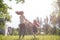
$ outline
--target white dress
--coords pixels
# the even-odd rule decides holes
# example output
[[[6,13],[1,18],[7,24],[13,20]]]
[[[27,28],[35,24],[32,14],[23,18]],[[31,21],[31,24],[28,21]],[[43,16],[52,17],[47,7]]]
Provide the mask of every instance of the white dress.
[[[19,31],[19,35],[25,35],[26,30],[25,25],[25,17],[24,16],[20,16],[20,24],[22,24],[18,27],[20,28]]]
[[[25,17],[24,16],[20,16],[20,24],[26,23],[25,22]]]

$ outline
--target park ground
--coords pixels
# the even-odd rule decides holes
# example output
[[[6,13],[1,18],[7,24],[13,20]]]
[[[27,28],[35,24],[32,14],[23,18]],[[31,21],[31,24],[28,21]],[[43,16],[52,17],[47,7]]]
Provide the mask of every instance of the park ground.
[[[37,35],[35,39],[33,36],[34,35],[26,35],[25,37],[20,39],[21,40],[60,40],[60,36],[58,35]],[[0,40],[19,40],[19,36],[4,36],[0,35]]]

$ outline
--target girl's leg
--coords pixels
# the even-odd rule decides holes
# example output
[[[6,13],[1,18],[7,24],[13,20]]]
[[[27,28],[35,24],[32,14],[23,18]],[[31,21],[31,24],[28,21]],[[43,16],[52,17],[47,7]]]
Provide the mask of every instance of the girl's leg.
[[[20,34],[19,36],[19,40],[20,40],[21,36]]]
[[[25,35],[23,33],[23,39]]]

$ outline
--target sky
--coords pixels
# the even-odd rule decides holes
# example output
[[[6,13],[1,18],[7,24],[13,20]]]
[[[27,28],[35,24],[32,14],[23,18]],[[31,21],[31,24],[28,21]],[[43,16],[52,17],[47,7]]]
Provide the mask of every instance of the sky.
[[[41,16],[43,20],[46,16],[48,16],[55,10],[53,4],[54,0],[25,0],[25,3],[23,4],[20,3],[16,4],[16,2],[14,0],[10,2],[11,1],[5,0],[4,1],[4,3],[8,4],[9,7],[12,7],[12,9],[7,11],[10,13],[11,16],[12,14],[11,23],[7,23],[7,25],[12,27],[17,28],[20,22],[19,15],[18,15],[14,12],[19,11],[24,11],[24,15],[26,18],[27,19],[31,22],[33,22],[34,18],[35,20],[37,16],[38,17],[41,18]]]

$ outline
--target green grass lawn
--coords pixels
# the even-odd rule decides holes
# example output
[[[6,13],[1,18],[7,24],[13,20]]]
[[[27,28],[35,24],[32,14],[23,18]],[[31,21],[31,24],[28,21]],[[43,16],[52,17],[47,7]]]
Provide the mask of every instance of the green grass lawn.
[[[60,36],[58,35],[37,35],[35,39],[33,36],[34,35],[26,35],[23,39],[21,38],[20,40],[60,40]],[[4,36],[0,35],[0,40],[19,40],[19,38],[18,36]]]

